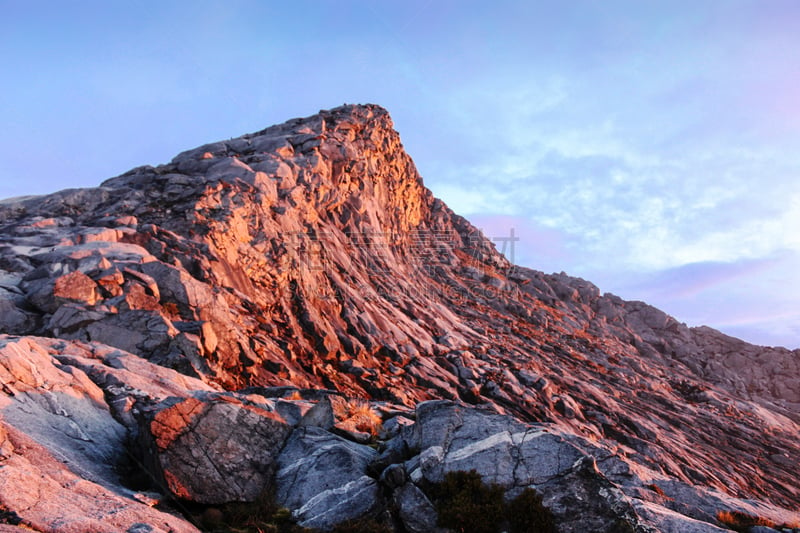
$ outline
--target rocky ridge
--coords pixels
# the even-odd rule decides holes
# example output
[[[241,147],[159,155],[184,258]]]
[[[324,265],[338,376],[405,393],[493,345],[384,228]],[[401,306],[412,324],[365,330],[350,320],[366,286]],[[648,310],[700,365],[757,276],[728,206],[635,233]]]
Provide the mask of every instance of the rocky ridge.
[[[2,475],[43,480],[27,492],[0,490],[0,508],[29,527],[43,531],[100,530],[103,523],[126,531],[193,530],[174,502],[208,506],[255,499],[268,486],[303,525],[327,530],[344,519],[373,515],[408,531],[433,531],[436,513],[424,489],[450,471],[475,469],[488,481],[499,483],[510,498],[528,485],[540,491],[563,531],[612,531],[623,522],[640,531],[718,531],[717,511],[738,510],[783,523],[793,522],[800,498],[796,475],[800,413],[800,352],[752,346],[707,328],[690,328],[642,302],[626,302],[564,273],[550,275],[511,265],[481,233],[426,190],[385,109],[369,106],[346,106],[182,153],[165,166],[137,168],[98,187],[0,203],[0,312],[2,397]],[[385,420],[378,451],[364,444],[373,438],[329,412],[332,397],[369,399]],[[146,481],[130,482],[140,464]],[[64,486],[81,497],[64,497]]]

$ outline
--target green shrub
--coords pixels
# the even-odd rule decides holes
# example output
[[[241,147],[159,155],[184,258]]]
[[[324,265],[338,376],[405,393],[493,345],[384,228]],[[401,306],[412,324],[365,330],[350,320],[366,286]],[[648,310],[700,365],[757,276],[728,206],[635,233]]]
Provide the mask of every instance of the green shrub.
[[[636,529],[631,523],[624,519],[620,518],[614,524],[608,531],[608,533],[636,533]]]
[[[543,505],[541,495],[531,488],[526,488],[521,494],[509,502],[508,507],[508,519],[511,533],[555,533],[556,529],[554,519],[550,510]]]
[[[462,533],[497,533],[506,528],[512,533],[553,533],[557,531],[552,513],[543,505],[541,496],[532,488],[526,488],[515,498],[509,502],[505,502],[503,488],[496,484],[486,485],[475,469],[468,472],[456,471],[447,473],[441,483],[432,484],[427,492],[435,506],[438,514],[438,525]]]
[[[503,489],[497,485],[484,485],[480,475],[474,470],[467,472],[457,471],[448,473],[442,482],[432,486],[430,492],[438,513],[438,525],[465,533],[496,533],[500,531],[500,526],[504,516],[505,506],[503,498]]]
[[[255,501],[225,504],[218,508],[214,507],[206,509],[200,518],[200,522],[203,530],[216,533],[307,533],[311,531],[296,525],[288,509],[281,507],[276,503],[272,491],[264,490]]]

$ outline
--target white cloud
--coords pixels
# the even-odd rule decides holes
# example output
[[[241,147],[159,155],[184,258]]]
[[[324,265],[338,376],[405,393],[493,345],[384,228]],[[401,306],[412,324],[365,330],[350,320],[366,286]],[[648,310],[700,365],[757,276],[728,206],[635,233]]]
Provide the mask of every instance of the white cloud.
[[[573,235],[574,246],[584,250],[588,262],[611,258],[622,266],[656,270],[699,261],[727,261],[764,256],[778,249],[800,249],[800,234],[786,229],[799,227],[800,157],[789,153],[775,159],[772,147],[753,146],[743,147],[720,145],[721,140],[699,145],[671,158],[648,151],[647,147],[624,141],[625,134],[607,126],[581,131],[567,128],[546,138],[529,128],[525,132],[513,115],[500,130],[509,131],[512,147],[505,151],[487,152],[481,162],[437,175],[446,182],[457,175],[459,184],[453,197],[466,214],[485,211],[493,205],[503,205],[501,213],[529,214],[537,224],[560,229]],[[448,190],[438,182],[436,189],[449,202]],[[459,200],[467,193],[475,197],[468,204]],[[481,196],[491,196],[493,201],[480,201]],[[484,130],[472,132],[483,137]]]

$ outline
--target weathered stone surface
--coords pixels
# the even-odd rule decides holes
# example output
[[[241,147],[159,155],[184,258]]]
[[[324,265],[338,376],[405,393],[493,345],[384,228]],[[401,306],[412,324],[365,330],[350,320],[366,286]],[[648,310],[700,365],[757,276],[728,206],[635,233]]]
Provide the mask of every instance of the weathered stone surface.
[[[413,481],[417,482],[423,479],[434,482],[440,482],[447,472],[476,470],[489,482],[499,484],[506,488],[520,487],[547,482],[572,468],[573,464],[586,454],[562,437],[548,432],[548,427],[527,426],[507,416],[485,413],[472,409],[468,409],[447,401],[435,401],[421,404],[416,409],[417,423],[403,433],[408,448],[421,450],[420,455],[408,462],[407,468]]]
[[[654,526],[659,533],[719,533],[732,531],[707,522],[698,521],[658,505],[646,502],[634,502],[636,512]]]
[[[634,499],[646,493],[639,479],[672,480],[670,501],[655,502],[680,514],[705,521],[726,502],[713,491],[761,499],[763,515],[778,512],[773,504],[796,509],[800,498],[795,466],[800,462],[800,351],[752,346],[706,328],[690,328],[648,305],[601,293],[592,283],[562,274],[550,275],[511,265],[480,232],[434,197],[424,186],[385,109],[366,105],[345,106],[182,153],[165,165],[138,167],[97,187],[0,202],[0,332],[83,341],[43,348],[58,361],[56,369],[72,376],[65,393],[35,379],[22,397],[46,412],[52,398],[72,409],[70,394],[83,398],[92,388],[79,383],[80,370],[103,393],[88,412],[117,421],[117,431],[135,431],[134,411],[173,396],[183,401],[200,391],[289,386],[299,389],[331,389],[349,396],[385,401],[411,408],[428,399],[451,399],[516,418],[514,426],[497,417],[485,420],[487,427],[471,432],[480,417],[461,413],[439,427],[453,442],[419,434],[421,456],[383,454],[373,469],[409,459],[410,473],[436,478],[448,470],[474,465],[513,490],[572,474],[566,460],[584,453],[595,457],[600,474]],[[64,435],[90,421],[51,413],[41,415]],[[291,400],[274,407],[288,422],[297,423],[311,407]],[[340,424],[337,430],[350,438],[367,438]],[[398,423],[384,426],[386,439],[400,431]],[[153,362],[182,372],[154,372]],[[15,373],[28,367],[17,361]]]
[[[151,532],[194,532],[199,531],[185,520],[147,506],[130,497],[130,493],[118,486],[109,486],[103,481],[97,481],[77,464],[67,461],[53,449],[44,447],[14,427],[10,427],[8,432],[15,449],[9,458],[0,461],[0,505],[5,509],[13,510],[27,528],[47,533],[103,531],[126,531],[138,524],[146,525]]]
[[[582,457],[560,476],[536,485],[537,489],[543,496],[543,504],[550,509],[555,517],[560,533],[580,533],[586,531],[595,531],[622,532],[640,529],[647,531],[648,524],[636,512],[629,497],[624,494],[622,490],[607,479],[599,472],[591,457]]]
[[[62,367],[43,346],[28,337],[18,340],[0,337],[0,377],[4,394],[0,395],[0,412],[6,422],[33,438],[90,476],[91,480],[103,479],[115,483],[119,481],[115,468],[122,461],[124,453],[125,430],[112,416],[104,400],[104,391],[96,386],[83,371],[73,367]]]
[[[197,531],[189,522],[137,502],[124,484],[128,460],[126,454],[126,429],[114,417],[105,400],[105,390],[80,368],[63,363],[58,358],[66,353],[91,352],[90,347],[48,339],[24,338],[18,339],[0,336],[0,380],[2,387],[0,398],[0,506],[18,517],[25,526],[41,532],[126,530],[137,524],[145,524],[153,531]],[[147,374],[139,373],[138,379],[143,380]]]
[[[329,398],[326,397],[319,401],[305,414],[300,423],[301,426],[316,426],[326,430],[331,428],[335,425],[335,420],[332,406]]]
[[[367,475],[367,467],[377,454],[373,449],[343,439],[317,427],[311,426],[296,428],[278,459],[278,469],[276,475],[276,494],[279,502],[289,508],[302,526],[329,530],[337,523],[377,513],[382,505],[377,481]]]
[[[410,533],[427,533],[441,531],[443,530],[437,527],[437,521],[438,517],[435,508],[423,491],[412,483],[406,483],[393,492],[393,500],[394,504],[397,508],[398,515],[405,529]]]
[[[97,284],[89,277],[79,271],[74,271],[69,274],[57,278],[54,283],[53,293],[57,303],[75,302],[84,303],[91,306],[98,302],[100,298]]]
[[[192,398],[169,400],[150,409],[143,417],[141,436],[150,468],[175,498],[207,504],[217,504],[235,501],[254,501],[267,486],[275,469],[275,461],[292,428],[276,413],[263,405],[253,405],[234,396],[212,395],[206,399]]]
[[[23,334],[35,330],[37,326],[37,316],[20,308],[19,305],[23,299],[19,294],[8,290],[0,286],[0,331],[12,334]]]

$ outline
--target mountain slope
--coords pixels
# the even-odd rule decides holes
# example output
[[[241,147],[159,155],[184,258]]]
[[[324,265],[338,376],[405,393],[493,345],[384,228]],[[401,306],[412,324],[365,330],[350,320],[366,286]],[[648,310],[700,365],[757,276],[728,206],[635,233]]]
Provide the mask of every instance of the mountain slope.
[[[168,165],[136,168],[93,189],[67,190],[51,195],[0,203],[0,332],[99,343],[122,349],[225,390],[274,386],[335,389],[348,395],[412,406],[424,400],[443,398],[486,407],[528,422],[547,422],[584,437],[642,467],[685,484],[712,487],[735,496],[761,499],[794,509],[800,504],[796,467],[800,460],[800,351],[752,346],[707,328],[689,328],[648,305],[601,294],[591,283],[562,274],[549,275],[510,264],[481,233],[426,190],[386,111],[375,105],[342,107],[179,154]]]

